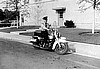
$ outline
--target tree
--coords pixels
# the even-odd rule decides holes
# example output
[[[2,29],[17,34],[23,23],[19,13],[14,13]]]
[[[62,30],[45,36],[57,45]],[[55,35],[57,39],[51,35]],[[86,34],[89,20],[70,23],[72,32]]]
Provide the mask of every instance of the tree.
[[[2,22],[7,23],[5,22],[9,23],[9,19],[11,15],[11,12],[7,9],[5,9],[4,12],[4,21]]]
[[[16,17],[17,18],[17,22],[18,24],[17,24],[17,28],[19,24],[19,21],[21,18],[20,18],[21,16],[18,15],[21,13],[21,14],[26,14],[25,12],[28,12],[27,6],[28,8],[29,0],[6,0],[6,1],[2,1],[1,3],[6,3],[7,4],[6,7],[5,7],[6,9],[10,9],[11,11],[15,11]],[[22,13],[21,13],[22,12]],[[29,13],[28,14],[29,14]]]
[[[94,34],[95,26],[95,12],[96,10],[100,11],[100,6],[99,8],[100,2],[100,0],[78,0],[77,4],[81,6],[79,6],[79,11],[83,12],[92,7],[93,7],[94,13],[94,21],[92,27],[92,34]],[[86,7],[86,4],[90,4],[90,5]]]
[[[34,12],[35,10],[35,14],[36,12],[34,19],[37,18],[36,20],[39,21],[41,21],[40,18],[42,15],[40,14],[44,13],[41,11],[43,11],[43,7],[42,9],[44,3],[56,1],[57,0],[46,0],[48,1],[44,0],[46,1],[38,0],[34,0],[35,3],[31,3],[29,4],[29,0],[6,0],[8,1],[4,1],[1,3],[6,3],[7,5],[7,7],[5,8],[7,8],[14,11],[18,12],[19,11],[21,16],[21,14],[22,14],[26,16],[29,15],[29,5],[36,5],[35,6],[34,10],[35,8]],[[22,16],[18,17],[18,23],[20,18],[21,21],[21,17]],[[19,15],[18,13],[17,17]]]
[[[0,20],[3,20],[4,18],[4,14],[2,9],[0,9]]]

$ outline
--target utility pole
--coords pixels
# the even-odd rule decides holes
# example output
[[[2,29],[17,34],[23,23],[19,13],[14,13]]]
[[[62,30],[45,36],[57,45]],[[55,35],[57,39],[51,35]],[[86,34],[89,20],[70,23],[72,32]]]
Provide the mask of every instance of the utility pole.
[[[15,0],[15,7],[16,15],[17,25],[17,29],[18,27],[19,21],[18,10],[18,0]]]
[[[93,4],[94,14],[94,21],[92,25],[92,34],[96,33],[95,32],[95,12],[96,4],[96,0],[94,0],[94,6]]]

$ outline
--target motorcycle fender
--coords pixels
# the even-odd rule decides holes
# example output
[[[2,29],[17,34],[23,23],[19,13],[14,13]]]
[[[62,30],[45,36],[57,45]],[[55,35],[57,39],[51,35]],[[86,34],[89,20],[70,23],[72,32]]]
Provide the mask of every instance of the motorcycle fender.
[[[36,42],[36,39],[31,39],[30,42]]]
[[[69,42],[63,39],[59,39],[59,42],[65,42],[63,43],[67,42]]]
[[[54,50],[56,46],[56,45],[58,42],[59,41],[55,41],[53,45],[52,50]]]
[[[59,40],[54,42],[52,49],[53,51],[55,48],[57,43],[58,45],[61,41],[62,42],[66,43],[68,41],[60,39]]]

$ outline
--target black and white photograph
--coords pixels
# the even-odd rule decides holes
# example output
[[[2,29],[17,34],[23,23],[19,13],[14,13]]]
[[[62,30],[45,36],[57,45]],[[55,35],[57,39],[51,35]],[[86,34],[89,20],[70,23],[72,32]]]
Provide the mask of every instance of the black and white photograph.
[[[0,69],[100,69],[100,0],[0,0]]]

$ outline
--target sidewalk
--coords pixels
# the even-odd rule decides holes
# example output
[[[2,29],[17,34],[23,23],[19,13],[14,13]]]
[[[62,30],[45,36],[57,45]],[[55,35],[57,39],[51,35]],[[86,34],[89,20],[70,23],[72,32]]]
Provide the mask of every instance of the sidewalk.
[[[5,29],[14,27],[16,26],[13,26],[9,27],[0,27],[0,29]]]
[[[19,42],[27,44],[32,44],[30,43],[29,42],[32,37],[30,36],[26,36],[20,35],[9,33],[0,32],[0,38],[8,39]]]
[[[86,56],[94,58],[100,59],[100,45],[89,44],[87,43],[73,42],[70,41],[69,43],[69,47],[73,50],[74,49],[75,50],[74,54],[83,55],[81,56]]]
[[[86,56],[95,58],[100,59],[100,45],[89,44],[85,43],[74,42],[68,41],[69,46],[70,50],[74,51],[72,50],[76,51],[72,53],[76,54]],[[31,36],[27,36],[16,34],[15,32],[13,33],[8,33],[0,32],[0,38],[8,39],[19,42],[27,44],[29,44],[33,45],[29,42],[32,37]],[[27,30],[30,31],[35,31],[33,30]],[[27,31],[26,30],[26,32],[27,32]],[[18,33],[18,32],[17,31],[17,33]]]
[[[37,29],[29,29],[25,31],[20,31],[10,32],[11,34],[15,34],[20,35],[20,33],[30,32],[34,32],[35,30],[39,30]]]
[[[79,54],[80,55],[96,58],[100,59],[100,45],[96,45],[96,44],[80,43],[80,42],[73,42],[73,41],[68,41],[69,43],[68,42],[69,46],[73,53],[74,52],[74,54]],[[17,32],[11,32],[12,34],[15,34],[15,35],[18,34],[19,35],[19,33],[21,33],[22,32],[23,33],[23,32],[31,32],[32,31],[33,33],[34,29],[31,30],[27,30],[27,31],[17,31]],[[75,51],[75,52],[74,51]]]

